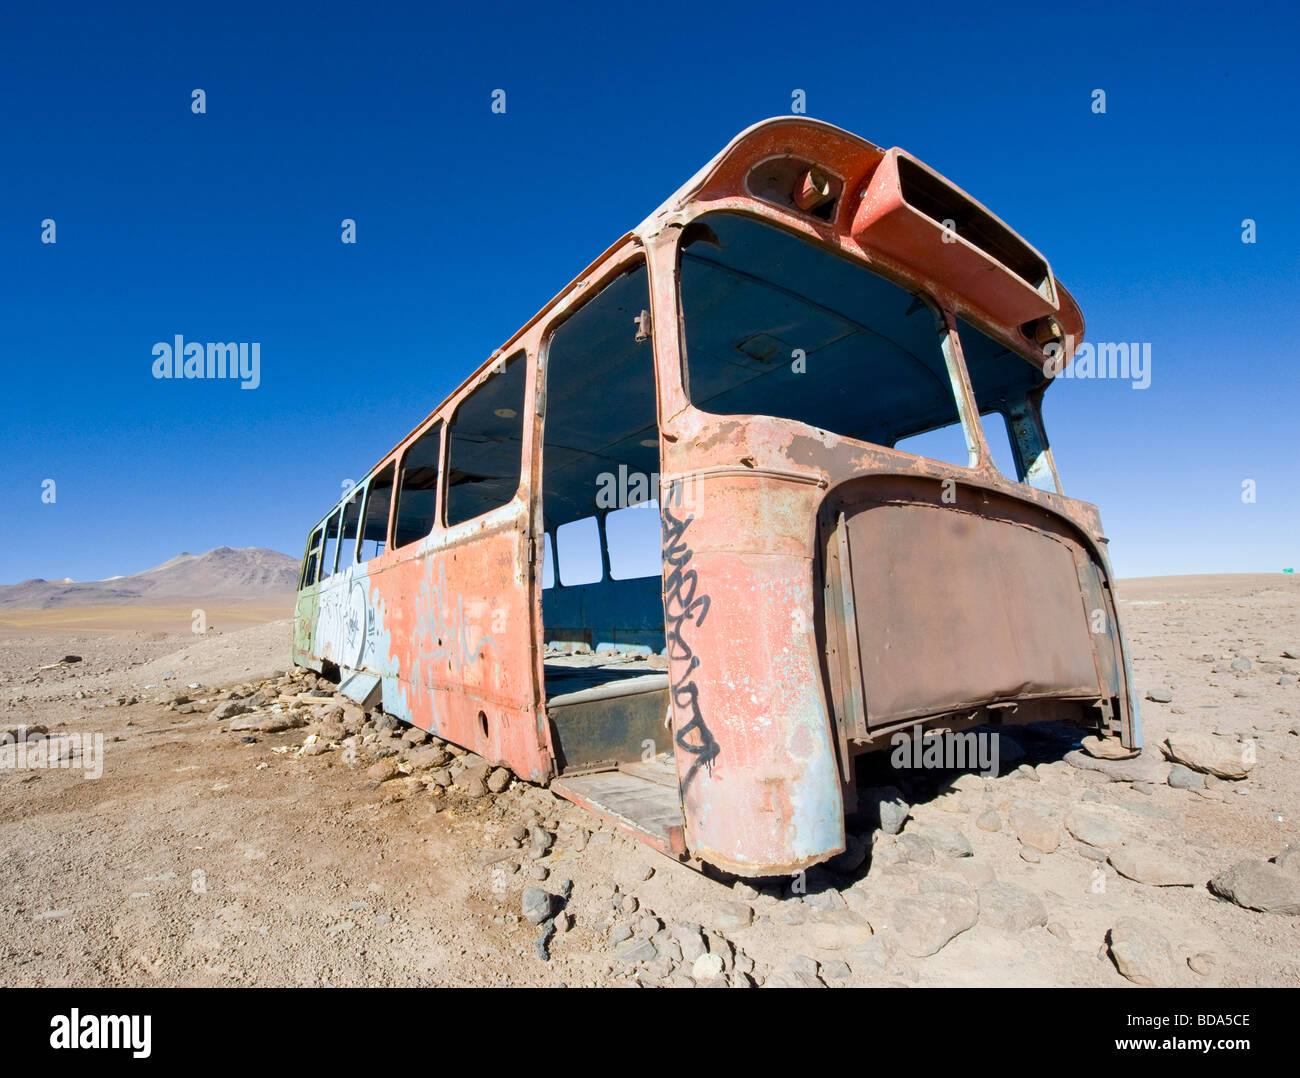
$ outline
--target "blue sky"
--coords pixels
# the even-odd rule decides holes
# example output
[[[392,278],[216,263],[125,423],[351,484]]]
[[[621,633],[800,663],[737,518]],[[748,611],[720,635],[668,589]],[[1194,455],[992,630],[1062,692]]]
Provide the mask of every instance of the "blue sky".
[[[1300,502],[1293,333],[1299,269],[1296,13],[1290,5],[1148,11],[1091,4],[1079,14],[952,5],[661,5],[557,14],[510,3],[443,9],[141,6],[130,12],[56,3],[0,14],[0,304],[7,407],[0,478],[0,583],[32,577],[90,579],[141,570],[184,551],[257,544],[299,555],[309,524],[471,370],[607,245],[638,222],[745,125],[789,110],[794,89],[806,91],[808,114],[915,154],[980,199],[1043,251],[1085,312],[1089,340],[1151,342],[1151,387],[1108,381],[1059,383],[1048,395],[1045,415],[1066,492],[1100,504],[1118,574],[1277,570],[1300,562]],[[179,333],[191,341],[260,341],[262,385],[153,379],[151,347]],[[342,218],[357,220],[358,244],[340,243]],[[192,89],[207,91],[207,114],[190,113]],[[57,244],[40,243],[42,219],[56,220]],[[1258,243],[1241,243],[1243,218],[1256,220]],[[489,109],[495,88],[508,93],[504,116]],[[1096,88],[1107,92],[1105,115],[1090,109]],[[56,502],[41,502],[44,479],[56,480]],[[1243,480],[1255,480],[1256,502],[1242,503]]]

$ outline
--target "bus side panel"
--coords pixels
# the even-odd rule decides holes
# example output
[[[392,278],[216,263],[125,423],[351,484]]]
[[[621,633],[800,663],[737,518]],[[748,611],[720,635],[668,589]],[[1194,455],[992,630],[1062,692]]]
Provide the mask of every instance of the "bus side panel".
[[[293,636],[293,661],[298,665],[320,671],[321,665],[313,650],[313,634],[317,613],[317,587],[313,586],[298,592],[296,597]]]
[[[482,533],[471,541],[439,550],[431,546],[417,557],[403,560],[373,575],[369,606],[382,615],[384,640],[383,661],[370,671],[384,675],[385,709],[423,729],[510,768],[519,776],[545,783],[552,775],[552,755],[545,723],[539,722],[532,645],[532,623],[526,584],[530,570],[525,533],[512,518],[509,528]]]
[[[805,535],[807,521],[815,518],[816,487],[777,480],[721,477],[695,482],[681,505],[672,505],[671,490],[663,508],[664,598],[675,750],[689,845],[695,855],[726,870],[749,876],[793,872],[843,851],[845,842],[842,791],[827,705],[824,698],[814,626],[813,572]]]

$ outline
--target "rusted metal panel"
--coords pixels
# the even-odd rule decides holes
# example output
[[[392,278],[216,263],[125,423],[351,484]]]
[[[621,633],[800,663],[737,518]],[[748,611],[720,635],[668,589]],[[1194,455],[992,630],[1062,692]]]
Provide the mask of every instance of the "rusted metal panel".
[[[992,497],[967,506],[942,504],[938,490],[922,501],[888,488],[884,498],[866,497],[844,513],[844,525],[850,537],[851,565],[868,727],[887,725],[902,719],[962,711],[988,702],[1056,697],[1093,700],[1101,693],[1075,565],[1075,543],[1061,527],[1034,526],[1017,514],[1003,515]],[[865,739],[867,728],[852,731]]]

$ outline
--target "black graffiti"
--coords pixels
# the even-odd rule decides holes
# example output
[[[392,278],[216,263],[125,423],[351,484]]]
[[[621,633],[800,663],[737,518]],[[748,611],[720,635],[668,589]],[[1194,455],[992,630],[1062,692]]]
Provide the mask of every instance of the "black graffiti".
[[[709,610],[710,598],[707,594],[697,594],[699,583],[697,571],[687,568],[694,554],[685,541],[684,533],[695,517],[689,516],[679,520],[668,509],[678,491],[674,488],[662,509],[663,557],[669,569],[665,577],[664,592],[666,643],[670,662],[679,672],[671,687],[675,714],[690,716],[689,720],[677,730],[675,744],[695,757],[682,783],[683,791],[688,787],[702,766],[710,773],[721,749],[704,720],[698,701],[698,689],[692,676],[700,661],[681,634],[685,623],[702,624]]]

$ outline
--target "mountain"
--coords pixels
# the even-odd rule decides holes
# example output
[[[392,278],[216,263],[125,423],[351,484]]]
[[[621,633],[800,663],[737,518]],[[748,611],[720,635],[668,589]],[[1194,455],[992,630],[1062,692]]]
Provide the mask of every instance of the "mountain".
[[[0,609],[46,609],[68,606],[164,603],[192,599],[251,599],[290,594],[297,588],[299,561],[279,552],[255,547],[238,549],[220,547],[199,555],[184,553],[161,564],[138,573],[89,582],[27,580],[15,585],[0,586]]]

